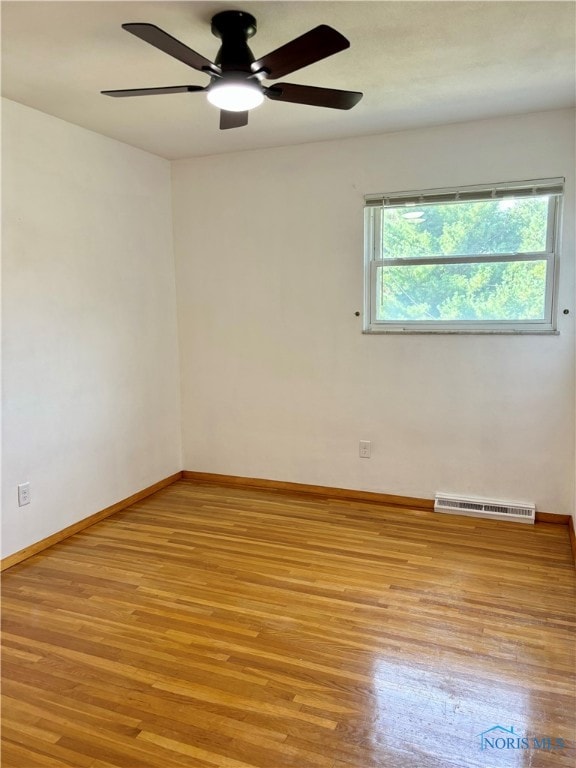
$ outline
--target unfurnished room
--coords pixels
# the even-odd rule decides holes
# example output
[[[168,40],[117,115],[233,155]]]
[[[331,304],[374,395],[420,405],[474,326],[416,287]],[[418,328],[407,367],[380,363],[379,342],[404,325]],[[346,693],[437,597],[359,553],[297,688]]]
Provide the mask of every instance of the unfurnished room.
[[[575,332],[576,2],[531,0],[178,2],[2,1],[2,767],[9,768],[572,768],[576,763],[576,337]]]

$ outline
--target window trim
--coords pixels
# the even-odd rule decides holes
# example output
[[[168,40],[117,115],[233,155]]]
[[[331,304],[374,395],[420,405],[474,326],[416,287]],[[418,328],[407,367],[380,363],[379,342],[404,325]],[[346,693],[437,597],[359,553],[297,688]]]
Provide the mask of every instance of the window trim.
[[[459,334],[557,334],[557,302],[562,198],[565,178],[560,178],[527,181],[372,195],[365,195],[364,222],[364,319],[363,332],[370,334],[448,333]],[[545,317],[538,321],[504,320],[393,321],[382,322],[375,319],[376,296],[376,275],[379,268],[388,266],[448,264],[533,261],[546,261]],[[497,254],[477,254],[454,256],[405,257],[385,259],[381,257],[382,238],[381,233],[382,213],[385,208],[407,208],[414,205],[467,202],[514,197],[528,197],[549,195],[546,250],[541,252]]]

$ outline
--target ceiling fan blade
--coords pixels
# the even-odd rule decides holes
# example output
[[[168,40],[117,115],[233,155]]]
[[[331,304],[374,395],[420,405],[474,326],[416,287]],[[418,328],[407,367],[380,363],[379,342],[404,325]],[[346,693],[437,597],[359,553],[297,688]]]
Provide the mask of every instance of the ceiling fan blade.
[[[220,110],[220,129],[226,129],[242,127],[248,124],[248,111],[236,112],[234,111]]]
[[[348,110],[355,106],[362,99],[363,93],[357,92],[340,90],[285,83],[278,83],[266,89],[266,95],[271,99],[275,100],[321,107]]]
[[[122,25],[122,28],[167,54],[195,69],[210,73],[219,73],[220,69],[208,59],[189,48],[178,40],[154,25],[147,23],[127,23]]]
[[[111,90],[101,91],[101,94],[116,97],[125,97],[151,95],[171,94],[189,92],[197,92],[207,90],[204,86],[185,85],[187,86],[175,86],[151,88],[116,90]]]
[[[277,79],[341,51],[349,47],[350,43],[343,35],[327,25],[320,25],[315,28],[257,60],[251,65],[254,72],[264,69],[268,72],[267,77],[271,79]]]

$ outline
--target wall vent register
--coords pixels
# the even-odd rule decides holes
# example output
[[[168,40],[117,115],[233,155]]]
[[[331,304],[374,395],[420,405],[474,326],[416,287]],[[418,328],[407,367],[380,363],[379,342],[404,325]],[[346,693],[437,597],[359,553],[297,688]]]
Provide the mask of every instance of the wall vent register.
[[[434,512],[457,514],[492,519],[513,521],[525,523],[535,523],[535,506],[530,503],[477,498],[473,497],[463,497],[452,494],[437,493],[435,497]]]

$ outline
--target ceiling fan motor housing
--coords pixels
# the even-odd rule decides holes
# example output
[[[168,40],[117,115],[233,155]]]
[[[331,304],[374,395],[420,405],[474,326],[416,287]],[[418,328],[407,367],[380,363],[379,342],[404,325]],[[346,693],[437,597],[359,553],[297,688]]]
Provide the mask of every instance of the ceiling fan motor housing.
[[[214,62],[221,68],[223,73],[228,72],[244,72],[252,75],[251,67],[254,57],[246,41],[253,36],[257,30],[256,19],[251,14],[240,11],[225,11],[213,16],[211,23],[211,30],[214,35],[222,40],[222,44]]]

